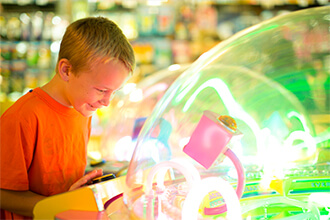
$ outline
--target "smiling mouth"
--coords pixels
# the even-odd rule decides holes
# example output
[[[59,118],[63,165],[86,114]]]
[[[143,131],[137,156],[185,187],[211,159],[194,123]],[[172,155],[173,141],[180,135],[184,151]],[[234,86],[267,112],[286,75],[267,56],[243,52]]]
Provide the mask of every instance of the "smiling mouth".
[[[98,108],[95,107],[90,104],[87,105],[94,111],[98,109]]]

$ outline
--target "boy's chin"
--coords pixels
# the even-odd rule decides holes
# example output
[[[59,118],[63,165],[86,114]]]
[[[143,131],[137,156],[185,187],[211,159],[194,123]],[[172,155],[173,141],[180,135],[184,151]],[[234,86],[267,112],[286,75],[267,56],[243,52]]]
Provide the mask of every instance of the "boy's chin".
[[[93,115],[96,112],[97,108],[92,108],[88,105],[84,105],[86,106],[81,106],[80,108],[76,107],[75,109],[82,115],[85,117],[89,117]]]
[[[85,117],[89,117],[93,115],[95,112],[96,111],[92,111],[84,110],[82,111],[78,111],[79,113]]]
[[[95,112],[96,111],[91,111],[85,114],[83,114],[83,116],[88,117],[92,116]]]

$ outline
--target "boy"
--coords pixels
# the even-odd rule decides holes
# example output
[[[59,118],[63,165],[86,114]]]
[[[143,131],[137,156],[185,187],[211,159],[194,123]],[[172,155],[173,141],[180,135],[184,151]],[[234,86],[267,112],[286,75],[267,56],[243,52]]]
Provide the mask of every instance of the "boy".
[[[94,170],[84,176],[87,157],[87,143],[90,135],[91,125],[91,116],[97,109],[108,105],[115,92],[126,82],[133,72],[135,65],[134,53],[130,44],[118,26],[110,20],[100,17],[91,17],[78,20],[69,25],[63,37],[55,70],[56,74],[47,84],[30,91],[13,104],[1,117],[0,176],[0,189],[1,219],[30,219],[33,215],[33,209],[36,203],[45,197],[76,189],[84,185],[92,179],[102,175],[102,170]]]

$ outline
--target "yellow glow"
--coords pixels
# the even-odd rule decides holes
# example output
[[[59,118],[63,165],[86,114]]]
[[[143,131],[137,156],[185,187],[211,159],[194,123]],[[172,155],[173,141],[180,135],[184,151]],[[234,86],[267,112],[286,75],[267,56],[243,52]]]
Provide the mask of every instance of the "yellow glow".
[[[88,154],[89,157],[95,160],[99,160],[102,159],[102,156],[100,152],[98,151],[89,151]]]
[[[184,203],[183,204],[182,215],[182,219],[185,220],[198,219],[198,209],[204,198],[209,192],[214,190],[219,192],[223,197],[226,202],[227,210],[227,214],[226,219],[231,220],[238,220],[242,219],[241,212],[241,207],[237,196],[235,191],[231,185],[220,177],[207,177],[198,182],[195,183],[188,193]]]

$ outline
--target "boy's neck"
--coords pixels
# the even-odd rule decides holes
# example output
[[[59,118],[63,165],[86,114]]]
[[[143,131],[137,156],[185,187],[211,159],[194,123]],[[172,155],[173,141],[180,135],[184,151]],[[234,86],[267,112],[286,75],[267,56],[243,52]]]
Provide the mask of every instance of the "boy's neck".
[[[67,99],[62,79],[57,75],[59,74],[55,74],[53,78],[47,83],[43,86],[40,88],[55,100],[61,104],[67,107],[72,107],[69,103],[68,99]]]

